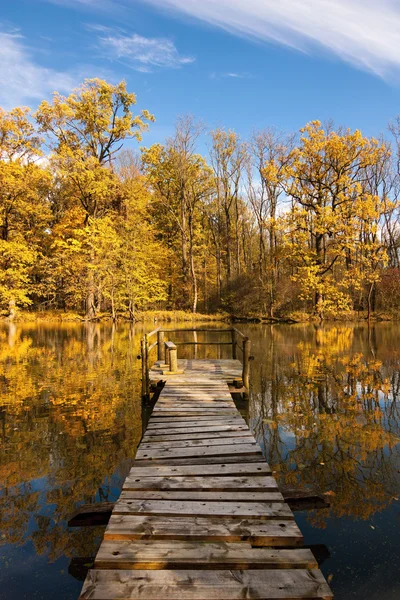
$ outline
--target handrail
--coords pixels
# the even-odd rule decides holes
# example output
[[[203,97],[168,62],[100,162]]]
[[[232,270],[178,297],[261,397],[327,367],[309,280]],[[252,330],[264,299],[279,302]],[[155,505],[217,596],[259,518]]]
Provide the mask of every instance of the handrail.
[[[230,345],[232,348],[232,358],[236,360],[236,346],[240,349],[243,357],[242,362],[243,367],[242,372],[243,386],[249,389],[250,369],[250,361],[254,358],[250,354],[251,343],[248,337],[235,327],[219,329],[199,328],[165,329],[159,327],[148,334],[144,334],[141,343],[142,373],[142,396],[149,399],[150,393],[149,368],[148,358],[150,351],[157,346],[158,350],[157,355],[158,361],[162,364],[166,364],[166,358],[170,363],[168,349],[170,345],[175,347],[179,345]],[[231,333],[231,341],[227,342],[219,341],[190,341],[164,342],[164,333],[174,333],[179,332],[194,332]],[[176,348],[173,356],[174,367],[172,370],[176,371],[177,367]],[[148,339],[157,333],[157,340],[150,345],[148,343]],[[236,339],[236,334],[242,338],[241,345]]]
[[[247,338],[246,337],[241,331],[234,327],[232,327],[232,330],[243,338]]]
[[[147,334],[147,338],[149,338],[156,334],[157,332],[161,330],[161,327],[158,327],[158,328]]]

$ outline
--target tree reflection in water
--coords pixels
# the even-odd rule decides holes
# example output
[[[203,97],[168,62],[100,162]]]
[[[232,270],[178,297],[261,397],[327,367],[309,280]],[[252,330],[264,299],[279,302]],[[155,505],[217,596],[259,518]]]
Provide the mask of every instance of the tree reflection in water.
[[[70,558],[94,556],[104,528],[67,529],[67,522],[79,503],[116,499],[134,456],[142,431],[142,413],[140,397],[139,327],[92,324],[22,325],[0,325],[0,581],[1,597],[48,599],[56,588],[58,600],[69,600],[79,595],[80,583],[67,574]],[[333,586],[337,599],[398,598],[400,583],[396,583],[391,564],[399,560],[394,498],[398,497],[400,485],[400,367],[400,325],[382,324],[374,326],[333,324],[318,328],[310,325],[284,326],[239,326],[252,339],[252,389],[249,406],[250,422],[280,483],[329,493],[331,508],[308,513],[308,524],[301,513],[296,513],[306,538],[328,545],[332,557],[324,563],[325,575],[335,572]],[[230,347],[213,345],[198,347],[198,358],[230,358]],[[180,356],[194,357],[194,346],[180,347]],[[198,334],[199,341],[218,339],[218,334]],[[193,335],[174,334],[175,341],[193,340]],[[313,536],[314,527],[327,527]],[[344,552],[351,538],[352,551]],[[363,527],[352,527],[357,520]]]
[[[260,371],[254,375],[259,382],[260,392],[254,392],[250,406],[252,425],[259,439],[263,442],[267,458],[280,483],[302,488],[309,487],[321,493],[328,493],[331,508],[310,513],[313,524],[323,527],[330,516],[367,519],[376,512],[385,508],[397,497],[399,490],[400,408],[398,403],[399,371],[382,365],[370,334],[363,352],[355,350],[359,345],[354,338],[357,329],[350,326],[329,326],[325,328],[315,327],[312,334],[288,348],[281,329],[271,328],[268,347]]]
[[[96,500],[113,500],[128,470],[141,436],[141,407],[139,389],[137,350],[140,333],[128,327],[120,331],[97,324],[48,326],[43,325],[21,326],[13,324],[0,330],[0,512],[1,544],[23,545],[32,540],[37,554],[46,554],[51,562],[61,557],[93,556],[103,529],[93,528],[68,530],[66,523],[79,503]]]

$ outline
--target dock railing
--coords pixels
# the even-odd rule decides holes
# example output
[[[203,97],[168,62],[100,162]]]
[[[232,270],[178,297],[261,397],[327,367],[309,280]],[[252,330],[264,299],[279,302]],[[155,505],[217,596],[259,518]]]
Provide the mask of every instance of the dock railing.
[[[250,382],[251,340],[240,331],[234,327],[221,329],[193,328],[165,329],[160,327],[144,335],[141,341],[142,383],[142,394],[143,398],[150,398],[149,359],[150,354],[153,349],[157,348],[157,360],[162,363],[166,363],[169,354],[166,342],[170,342],[173,340],[166,340],[166,334],[181,332],[191,332],[195,333],[210,332],[220,334],[229,334],[231,340],[227,341],[173,341],[174,346],[195,345],[216,345],[220,346],[227,345],[231,346],[232,352],[232,359],[237,359],[237,348],[242,354],[242,377],[243,385],[248,391]],[[177,357],[177,352],[174,352],[173,365],[169,365],[171,369],[175,368]],[[150,344],[149,340],[156,336],[156,340]]]

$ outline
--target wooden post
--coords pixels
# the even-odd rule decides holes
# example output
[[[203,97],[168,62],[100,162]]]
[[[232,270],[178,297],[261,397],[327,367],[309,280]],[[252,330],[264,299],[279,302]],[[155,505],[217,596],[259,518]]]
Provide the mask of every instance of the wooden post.
[[[165,364],[165,359],[166,361],[165,355],[164,336],[164,332],[160,330],[157,334],[158,345],[157,349],[158,357],[158,361]]]
[[[232,358],[235,359],[237,358],[236,347],[236,340],[235,333],[234,329],[231,329],[232,348]]]
[[[148,349],[149,347],[148,338],[147,334],[144,335],[145,341],[146,355],[146,398],[150,398],[150,389],[149,370],[149,353]]]
[[[177,349],[175,345],[174,347],[169,349],[169,367],[171,372],[173,373],[178,371],[177,353]]]
[[[169,351],[169,349],[167,345],[165,343],[164,347],[165,359],[165,364],[168,365],[170,364]]]
[[[249,391],[250,377],[250,361],[251,341],[246,337],[243,341],[243,369],[242,374],[243,384]]]
[[[147,334],[141,339],[141,348],[142,370],[142,398],[149,398],[149,389],[148,368],[147,345]]]

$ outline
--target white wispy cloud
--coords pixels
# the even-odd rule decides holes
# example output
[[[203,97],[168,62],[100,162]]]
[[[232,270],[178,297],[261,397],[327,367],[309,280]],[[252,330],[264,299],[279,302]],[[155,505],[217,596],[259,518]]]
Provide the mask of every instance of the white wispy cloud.
[[[213,79],[227,78],[236,79],[249,79],[253,77],[248,73],[231,72],[227,72],[221,73],[213,72],[210,74],[210,78]]]
[[[40,101],[56,90],[62,92],[70,91],[78,81],[69,73],[61,72],[41,66],[34,61],[28,49],[24,44],[23,37],[18,33],[10,33],[0,32],[0,105],[7,110],[17,105],[28,104],[32,101]]]
[[[138,71],[149,72],[155,67],[162,68],[179,68],[183,66],[195,62],[194,58],[190,56],[182,56],[178,51],[173,42],[167,38],[148,38],[138,34],[126,35],[104,31],[104,35],[100,37],[100,42],[104,51],[110,58],[117,59],[124,59],[124,63]]]
[[[306,52],[314,52],[322,47],[335,54],[345,61],[383,77],[389,76],[392,72],[400,70],[400,0],[245,0],[167,0],[141,0],[164,10],[170,10],[193,17],[236,34],[262,41],[273,41]],[[138,0],[125,0],[125,3],[132,3]]]

